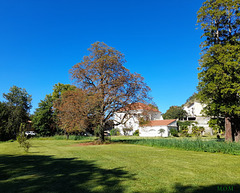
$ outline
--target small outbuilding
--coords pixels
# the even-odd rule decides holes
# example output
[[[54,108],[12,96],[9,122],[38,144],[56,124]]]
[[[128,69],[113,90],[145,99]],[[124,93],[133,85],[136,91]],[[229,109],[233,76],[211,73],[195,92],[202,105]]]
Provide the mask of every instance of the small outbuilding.
[[[147,124],[142,127],[139,127],[139,136],[144,137],[158,137],[156,136],[169,137],[170,135],[170,130],[173,129],[177,130],[177,123],[176,119],[170,119],[168,120],[155,120],[151,121]]]

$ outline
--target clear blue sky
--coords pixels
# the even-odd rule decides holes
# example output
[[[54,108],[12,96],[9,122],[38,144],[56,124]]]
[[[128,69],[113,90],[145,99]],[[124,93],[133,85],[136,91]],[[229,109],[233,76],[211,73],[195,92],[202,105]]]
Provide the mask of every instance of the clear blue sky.
[[[198,83],[197,74],[198,61],[200,57],[201,29],[196,30],[197,12],[205,0],[174,0],[168,1],[158,0],[38,0],[0,0],[0,101],[3,101],[2,93],[9,93],[9,88],[14,85],[26,89],[28,93],[32,95],[32,112],[38,107],[38,103],[45,98],[45,95],[51,93],[54,84],[59,83],[70,84],[71,80],[68,72],[73,65],[81,61],[84,55],[88,55],[87,49],[96,41],[104,42],[108,45],[115,48],[124,54],[127,61],[125,66],[132,72],[140,73],[152,90],[151,94],[159,108],[163,113],[172,105],[181,105],[195,92]]]

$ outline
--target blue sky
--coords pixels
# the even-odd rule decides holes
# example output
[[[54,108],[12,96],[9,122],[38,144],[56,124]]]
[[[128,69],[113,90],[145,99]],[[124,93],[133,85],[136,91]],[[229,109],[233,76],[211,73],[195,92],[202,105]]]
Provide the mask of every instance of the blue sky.
[[[200,57],[201,29],[196,29],[197,13],[204,0],[174,0],[170,1],[160,0],[58,0],[0,0],[0,7],[0,91],[0,101],[3,101],[2,93],[9,93],[9,88],[14,85],[26,89],[28,93],[32,95],[32,112],[38,107],[38,103],[45,98],[45,95],[51,93],[54,84],[58,83],[71,84],[69,71],[73,65],[81,61],[84,55],[88,55],[88,49],[92,43],[99,41],[117,49],[124,54],[127,62],[124,66],[132,72],[140,73],[152,90],[151,94],[160,111],[165,112],[171,105],[181,105],[195,92],[198,83],[197,74],[198,61]]]

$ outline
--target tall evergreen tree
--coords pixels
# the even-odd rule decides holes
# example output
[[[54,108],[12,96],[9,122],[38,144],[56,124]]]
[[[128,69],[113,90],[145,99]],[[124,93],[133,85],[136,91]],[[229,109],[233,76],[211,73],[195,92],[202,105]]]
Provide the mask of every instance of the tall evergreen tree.
[[[225,117],[225,128],[226,134],[225,139],[228,141],[240,141],[240,97],[239,99],[240,91],[240,16],[240,2],[237,0],[206,0],[198,12],[198,21],[201,25],[201,27],[204,31],[203,36],[205,39],[202,44],[202,55],[200,61],[200,73],[198,74],[199,82],[198,87],[200,100],[206,104],[205,111],[206,114],[213,117]]]

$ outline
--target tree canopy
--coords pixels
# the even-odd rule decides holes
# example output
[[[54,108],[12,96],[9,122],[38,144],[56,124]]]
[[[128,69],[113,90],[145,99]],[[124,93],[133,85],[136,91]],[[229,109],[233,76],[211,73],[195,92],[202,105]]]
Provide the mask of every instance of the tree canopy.
[[[56,119],[54,115],[53,106],[53,100],[51,95],[46,95],[45,99],[41,101],[38,105],[38,107],[34,113],[34,114],[32,119],[33,127],[38,134],[42,136],[50,136],[55,134],[56,130],[57,122],[56,124]]]
[[[18,132],[21,124],[27,124],[29,120],[29,112],[32,106],[31,105],[32,96],[28,94],[26,90],[16,86],[14,86],[10,88],[9,93],[5,94],[4,92],[3,96],[6,101],[0,104],[0,113],[1,119],[0,130],[2,140],[15,139]]]
[[[240,119],[240,102],[239,98],[240,90],[240,29],[240,2],[235,0],[206,0],[198,12],[198,21],[204,31],[203,37],[205,38],[202,44],[202,55],[200,61],[200,71],[198,75],[199,81],[198,88],[200,100],[206,104],[205,111],[206,114],[213,117],[224,117],[225,119],[226,140],[233,141],[240,141],[240,129],[239,125]]]
[[[59,103],[59,99],[60,101],[64,92],[71,90],[74,90],[76,87],[72,85],[68,84],[67,84],[58,83],[53,86],[53,92],[50,94],[46,95],[45,99],[41,101],[38,105],[38,107],[34,113],[32,120],[33,126],[37,133],[41,135],[42,136],[49,136],[53,135],[60,130],[58,126],[58,122],[57,117],[58,112],[57,110],[53,108],[54,103]]]
[[[113,116],[115,112],[131,103],[140,102],[146,102],[150,100],[149,93],[150,89],[144,82],[144,78],[139,74],[130,72],[124,65],[126,61],[123,54],[115,49],[101,42],[96,42],[88,49],[90,53],[87,57],[86,55],[81,62],[73,66],[70,71],[73,81],[79,90],[75,92],[71,92],[67,93],[61,105],[72,105],[68,100],[76,100],[77,106],[82,104],[84,110],[86,106],[82,103],[86,103],[90,110],[94,110],[94,116],[97,117],[98,121],[99,134],[101,141],[104,141],[104,129],[107,123]],[[81,110],[78,115],[83,120],[82,123],[89,118],[89,113]],[[68,116],[68,113],[63,113],[67,111],[62,111],[61,116]],[[75,97],[72,95],[78,95]]]
[[[187,116],[187,112],[186,111],[181,108],[183,107],[177,106],[172,106],[166,111],[167,112],[163,114],[163,118],[166,119],[178,119],[183,120],[183,118]]]

